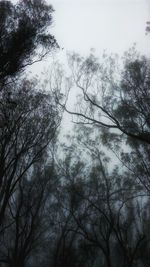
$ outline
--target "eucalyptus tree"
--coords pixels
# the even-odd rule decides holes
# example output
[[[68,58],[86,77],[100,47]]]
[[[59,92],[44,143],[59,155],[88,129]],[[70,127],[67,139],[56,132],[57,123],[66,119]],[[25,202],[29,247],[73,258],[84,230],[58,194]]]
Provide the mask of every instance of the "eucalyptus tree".
[[[144,220],[144,213],[147,212],[147,200],[143,203],[143,198],[145,194],[141,185],[137,184],[136,180],[132,173],[126,170],[122,171],[116,165],[115,168],[106,154],[105,147],[100,143],[101,139],[99,135],[99,130],[95,131],[93,127],[85,125],[81,125],[77,131],[76,136],[72,138],[72,145],[65,145],[64,149],[63,160],[59,163],[60,173],[63,178],[63,185],[61,189],[62,195],[59,206],[62,207],[64,216],[68,216],[67,224],[65,224],[65,230],[66,236],[72,236],[71,233],[76,234],[74,237],[75,247],[77,250],[84,247],[85,250],[81,250],[81,256],[79,252],[78,258],[83,256],[88,250],[86,266],[92,266],[97,264],[100,266],[134,266],[134,264],[142,264],[142,257],[141,248],[147,250],[149,239],[148,231],[146,235],[145,227],[148,222]],[[65,241],[69,244],[69,239]],[[76,259],[76,264],[77,266],[78,262]]]
[[[104,54],[101,61],[92,54],[85,58],[77,54],[69,55],[68,62],[71,74],[66,92],[63,100],[57,89],[56,99],[64,111],[65,110],[73,116],[74,123],[90,126],[98,130],[101,137],[100,143],[109,148],[127,169],[130,170],[134,177],[136,177],[137,183],[141,183],[145,191],[149,196],[150,188],[149,152],[150,136],[149,117],[150,113],[149,106],[150,93],[149,89],[150,77],[150,64],[149,59],[144,56],[139,55],[134,48],[126,52],[122,60],[119,60],[118,56],[109,56]],[[69,108],[69,99],[71,99],[71,94],[72,90],[77,90],[78,95],[76,105],[74,109]],[[60,94],[61,92],[61,85],[60,87]]]
[[[22,0],[15,4],[10,1],[5,1],[0,1],[0,60],[1,64],[0,69],[0,90],[2,90],[5,83],[13,80],[19,76],[26,67],[38,61],[42,60],[44,56],[54,49],[58,47],[57,43],[53,35],[52,35],[47,31],[49,26],[52,24],[52,14],[54,10],[51,5],[47,5],[46,1],[40,0],[26,0],[28,1]]]
[[[61,115],[55,104],[52,94],[38,90],[38,86],[37,81],[30,81],[24,80],[19,83],[11,85],[11,89],[8,85],[1,94],[0,105],[1,118],[0,125],[0,167],[1,165],[0,174],[0,221],[1,227],[8,204],[11,197],[13,195],[21,179],[31,170],[33,165],[40,160],[45,152],[55,140],[58,127],[61,119]]]
[[[38,162],[32,171],[32,174],[25,175],[23,179],[19,181],[18,186],[14,194],[9,201],[7,211],[7,216],[5,219],[5,228],[2,235],[1,241],[0,262],[5,264],[10,267],[17,266],[21,267],[26,266],[31,262],[36,262],[36,258],[38,255],[39,263],[41,262],[40,258],[41,257],[43,261],[41,250],[42,252],[41,246],[44,246],[46,242],[47,225],[46,222],[46,203],[48,200],[50,187],[54,178],[53,167],[49,168],[49,175],[47,175],[46,166],[40,162],[40,166]],[[46,168],[42,171],[41,165]],[[39,256],[37,253],[39,253],[40,257]]]
[[[150,143],[149,136],[149,95],[150,63],[148,58],[139,55],[133,51],[129,51],[127,55],[125,55],[122,69],[118,64],[118,57],[114,56],[108,56],[104,54],[101,63],[92,53],[88,58],[84,58],[77,54],[69,55],[68,63],[70,68],[73,85],[80,90],[80,96],[78,100],[78,105],[76,110],[68,110],[67,105],[60,103],[64,109],[66,109],[70,114],[75,115],[80,122],[92,124],[100,128],[110,129],[118,133],[138,141],[141,142]]]

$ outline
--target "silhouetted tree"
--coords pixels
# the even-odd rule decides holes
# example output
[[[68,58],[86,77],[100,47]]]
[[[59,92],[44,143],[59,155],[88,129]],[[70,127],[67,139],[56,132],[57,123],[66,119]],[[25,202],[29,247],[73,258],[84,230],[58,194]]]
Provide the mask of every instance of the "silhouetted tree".
[[[122,133],[126,136],[136,140],[150,144],[150,133],[149,116],[150,112],[149,107],[150,91],[149,93],[150,75],[150,64],[148,59],[144,57],[137,57],[129,53],[125,59],[124,66],[120,74],[116,62],[116,58],[104,56],[105,60],[102,64],[92,54],[87,58],[83,58],[76,54],[71,55],[69,58],[69,65],[72,72],[72,78],[75,85],[81,92],[78,102],[78,107],[77,111],[68,110],[66,103],[60,105],[71,114],[76,116],[80,122],[85,123],[92,124],[99,127],[116,131],[121,134]]]
[[[93,254],[95,258],[92,264],[96,264],[96,261],[101,266],[134,266],[134,264],[141,264],[142,260],[141,251],[141,247],[147,247],[149,236],[146,237],[146,233],[143,228],[144,220],[143,213],[146,207],[143,201],[145,195],[141,186],[140,188],[132,176],[130,172],[119,172],[117,168],[113,170],[108,169],[109,160],[102,151],[102,146],[100,143],[100,138],[97,130],[97,138],[91,128],[86,126],[82,126],[80,131],[78,131],[75,138],[73,138],[73,145],[64,146],[64,153],[67,155],[63,164],[58,163],[62,170],[61,175],[63,178],[63,189],[61,189],[63,196],[60,200],[59,206],[62,206],[64,210],[63,216],[68,215],[69,221],[65,227],[65,231],[68,236],[71,231],[76,234],[77,241],[76,242],[78,250],[81,243],[85,245],[85,249],[87,246],[89,253],[93,250]],[[86,264],[92,260],[91,254]],[[143,202],[141,211],[139,207]],[[81,252],[85,255],[84,251]]]
[[[9,1],[0,1],[0,60],[1,64],[0,69],[0,89],[1,91],[6,80],[11,81],[9,80],[13,78],[24,70],[26,66],[33,64],[35,62],[39,61],[50,51],[58,46],[55,39],[51,34],[46,31],[52,22],[52,15],[53,9],[51,5],[47,5],[45,1],[41,0],[20,0],[17,4],[13,4]]]
[[[38,91],[36,81],[29,82],[25,80],[18,84],[13,84],[14,87],[9,88],[1,93],[1,98],[0,115],[1,119],[0,126],[0,167],[1,165],[0,174],[0,224],[2,228],[2,222],[5,216],[5,212],[9,201],[11,197],[14,193],[20,181],[32,168],[35,163],[39,161],[51,143],[55,140],[56,132],[60,122],[60,115],[55,104],[52,94],[41,91]],[[11,89],[11,99],[8,103],[8,96]]]
[[[53,178],[53,169],[51,166],[51,174],[47,176],[45,171],[42,170],[43,165],[41,161],[39,167],[37,163],[37,166],[33,170],[31,175],[29,174],[24,177],[24,179],[20,180],[17,188],[14,195],[9,201],[7,212],[6,225],[9,224],[9,227],[3,231],[3,242],[1,245],[1,262],[6,262],[8,266],[12,267],[13,266],[19,267],[24,266],[30,261],[31,254],[41,246],[44,241],[45,235],[47,229],[46,224],[45,214],[46,210],[45,208],[46,204],[49,194],[49,188]]]

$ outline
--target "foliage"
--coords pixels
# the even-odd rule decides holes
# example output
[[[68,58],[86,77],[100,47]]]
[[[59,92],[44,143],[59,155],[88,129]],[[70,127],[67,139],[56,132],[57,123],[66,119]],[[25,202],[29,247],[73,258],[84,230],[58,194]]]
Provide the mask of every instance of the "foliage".
[[[0,82],[2,87],[4,83],[8,80],[13,79],[24,70],[26,66],[33,64],[34,61],[38,61],[42,59],[47,53],[58,46],[56,41],[54,37],[46,31],[47,27],[52,24],[52,15],[53,9],[51,5],[48,6],[45,1],[38,0],[21,0],[18,4],[14,5],[9,1],[0,1],[0,60],[1,64],[0,69]]]

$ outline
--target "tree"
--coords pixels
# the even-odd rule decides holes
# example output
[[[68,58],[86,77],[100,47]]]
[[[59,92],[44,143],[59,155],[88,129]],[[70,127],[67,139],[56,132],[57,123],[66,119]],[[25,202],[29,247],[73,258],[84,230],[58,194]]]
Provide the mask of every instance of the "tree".
[[[150,153],[149,148],[149,137],[150,133],[149,116],[150,112],[149,107],[149,98],[150,100],[149,87],[150,67],[148,58],[141,56],[132,48],[128,53],[125,54],[123,61],[119,61],[118,57],[114,56],[108,56],[104,54],[102,59],[102,63],[92,54],[87,58],[83,58],[76,54],[70,55],[69,58],[69,64],[71,72],[72,85],[71,82],[66,93],[64,102],[60,100],[58,91],[56,94],[56,99],[62,108],[72,115],[75,123],[79,124],[88,125],[98,130],[101,137],[99,141],[117,156],[123,166],[131,172],[138,182],[142,184],[143,188],[148,195],[150,191],[149,184],[150,177],[149,162],[149,157]],[[71,88],[76,88],[80,94],[78,96],[78,100],[74,111],[68,108],[67,101],[71,93]],[[119,62],[122,67],[118,66],[118,60]]]
[[[0,1],[0,60],[1,64],[0,69],[0,85],[2,90],[5,83],[9,82],[22,72],[25,68],[25,67],[43,59],[46,54],[53,49],[58,47],[57,43],[55,39],[51,34],[46,31],[48,27],[52,24],[52,15],[53,9],[51,5],[47,5],[45,1],[41,0],[21,0],[18,4],[14,5],[9,1]]]
[[[104,55],[105,61],[101,64],[92,54],[87,58],[83,58],[76,54],[69,56],[69,64],[72,74],[72,79],[76,87],[79,88],[81,93],[79,98],[77,111],[72,111],[68,110],[67,105],[60,103],[61,106],[68,112],[73,115],[77,116],[79,121],[83,123],[94,124],[95,126],[107,129],[116,130],[116,133],[122,133],[129,138],[150,144],[150,136],[149,113],[150,115],[149,104],[150,95],[149,90],[150,64],[148,59],[129,53],[125,59],[124,67],[120,74],[115,58]]]
[[[32,172],[32,175],[27,175],[21,181],[20,179],[18,187],[13,197],[9,201],[7,212],[6,225],[10,225],[3,232],[3,242],[1,245],[1,262],[6,262],[8,266],[12,267],[13,266],[26,266],[26,263],[30,261],[31,256],[40,246],[44,241],[45,234],[47,229],[46,225],[45,212],[45,207],[49,194],[49,187],[52,182],[53,176],[53,169],[51,166],[51,175],[47,176],[46,172],[42,173],[41,166],[37,165]],[[43,165],[42,162],[39,163]]]
[[[150,30],[150,21],[147,21],[146,24],[147,25],[146,28],[146,33],[149,34]]]
[[[41,0],[23,0],[15,5],[8,1],[0,1],[0,59],[1,63],[0,70],[0,248],[0,265],[9,266],[22,266],[33,265],[32,261],[40,250],[39,247],[40,242],[46,244],[45,237],[47,233],[46,217],[45,213],[50,193],[51,180],[56,176],[53,171],[54,167],[53,151],[61,119],[61,113],[56,103],[52,92],[47,92],[42,89],[45,85],[41,85],[39,81],[34,78],[30,81],[26,79],[24,70],[28,66],[43,59],[50,51],[58,47],[56,40],[49,32],[49,27],[52,22],[52,15],[53,9],[51,5],[47,5],[45,1]],[[49,173],[46,172],[49,166]],[[50,161],[50,166],[47,165]]]
[[[0,164],[1,168],[0,179],[0,223],[1,227],[9,201],[12,196],[15,192],[21,179],[31,171],[35,163],[39,161],[50,145],[52,145],[55,141],[57,129],[60,123],[61,115],[55,104],[52,94],[41,91],[37,89],[37,81],[30,82],[26,80],[19,83],[7,86],[3,92],[1,92],[1,100],[0,111],[1,115],[0,130]]]
[[[66,236],[71,232],[76,233],[77,243],[77,249],[84,244],[90,255],[90,250],[95,256],[93,264],[99,264],[99,266],[134,266],[134,264],[141,264],[142,260],[141,248],[147,248],[149,238],[143,228],[144,219],[143,215],[147,205],[144,204],[143,199],[144,194],[142,188],[136,182],[136,173],[134,177],[129,171],[121,171],[117,168],[109,167],[110,161],[102,151],[102,146],[100,142],[99,132],[97,130],[97,136],[95,131],[89,127],[81,125],[73,140],[73,144],[64,147],[63,158],[66,153],[66,157],[63,164],[59,162],[62,170],[61,175],[63,182],[63,189],[61,189],[63,196],[60,200],[59,206],[63,206],[64,212],[64,216],[68,214],[69,221],[65,225],[65,230]],[[142,209],[139,209],[142,201]],[[82,251],[82,256],[86,254]],[[91,254],[90,259],[92,260]]]

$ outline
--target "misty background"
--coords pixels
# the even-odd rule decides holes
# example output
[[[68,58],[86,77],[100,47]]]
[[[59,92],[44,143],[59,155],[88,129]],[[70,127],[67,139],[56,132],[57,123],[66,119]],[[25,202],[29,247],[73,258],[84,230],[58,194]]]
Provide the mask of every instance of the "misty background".
[[[24,0],[14,1],[0,0],[0,267],[150,267],[150,57],[149,53],[150,31],[150,1],[138,0],[54,0],[50,1],[38,0]]]

